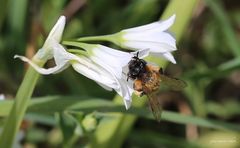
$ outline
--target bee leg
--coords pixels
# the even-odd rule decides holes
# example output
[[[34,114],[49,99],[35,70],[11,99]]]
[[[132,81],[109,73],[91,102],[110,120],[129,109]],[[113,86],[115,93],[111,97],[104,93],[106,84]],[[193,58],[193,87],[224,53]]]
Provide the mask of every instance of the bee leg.
[[[143,92],[144,91],[134,91],[134,94],[138,96],[138,97],[142,97],[144,95]]]
[[[133,88],[135,91],[135,93],[136,95],[141,97],[143,92],[143,90],[142,81],[138,79],[134,81]]]
[[[159,70],[159,73],[163,75],[164,73],[162,66]]]
[[[130,73],[127,73],[127,81],[128,81],[130,77]]]
[[[139,50],[136,55],[137,59],[139,55]]]
[[[146,94],[142,91],[140,95],[141,98],[142,96]]]
[[[143,89],[141,80],[137,79],[138,80],[135,80],[133,85],[133,89],[137,91],[142,91]]]

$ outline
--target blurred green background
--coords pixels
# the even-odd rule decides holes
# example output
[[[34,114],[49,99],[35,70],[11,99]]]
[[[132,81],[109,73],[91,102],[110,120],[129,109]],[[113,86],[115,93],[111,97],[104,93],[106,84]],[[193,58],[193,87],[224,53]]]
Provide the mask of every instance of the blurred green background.
[[[188,23],[181,37],[177,45],[178,49],[174,54],[177,61],[177,65],[169,64],[165,69],[166,73],[174,77],[180,78],[188,83],[188,87],[180,93],[165,89],[159,92],[159,99],[165,109],[173,112],[166,112],[163,120],[159,123],[153,119],[147,105],[140,108],[133,108],[126,112],[123,105],[114,105],[111,100],[115,96],[115,92],[109,92],[103,89],[94,82],[77,73],[71,68],[55,75],[41,76],[35,89],[30,106],[21,127],[22,136],[18,141],[25,148],[48,147],[79,147],[90,146],[94,141],[94,134],[100,123],[104,125],[103,119],[116,120],[113,111],[120,111],[124,114],[130,113],[139,117],[128,132],[118,133],[124,140],[118,144],[114,145],[115,141],[109,142],[113,145],[107,147],[122,147],[133,148],[152,147],[156,148],[163,147],[236,147],[240,146],[240,90],[240,1],[235,0],[199,0],[192,12]],[[0,102],[0,126],[2,126],[9,111],[14,98],[28,65],[18,60],[12,59],[15,54],[25,55],[30,58],[42,45],[48,33],[60,15],[66,15],[67,23],[63,39],[72,39],[84,36],[101,35],[114,33],[126,28],[142,25],[158,20],[162,15],[171,1],[165,0],[86,0],[34,0],[30,1],[24,0],[0,0],[0,94],[4,94],[7,99]],[[50,67],[54,65],[54,61],[49,61],[45,67]],[[183,20],[185,16],[177,16],[177,19]],[[191,115],[192,119],[181,115],[182,114]],[[102,131],[107,132],[112,129],[107,128]],[[132,101],[141,101],[140,97]],[[127,123],[121,123],[118,125],[123,126]],[[103,44],[116,47],[108,43]]]

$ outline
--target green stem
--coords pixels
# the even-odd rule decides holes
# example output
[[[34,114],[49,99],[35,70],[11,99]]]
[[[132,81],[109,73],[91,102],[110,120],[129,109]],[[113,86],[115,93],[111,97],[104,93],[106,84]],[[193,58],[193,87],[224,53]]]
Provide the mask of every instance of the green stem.
[[[75,49],[70,49],[66,51],[69,51],[67,52],[74,53],[80,55],[88,56],[87,52],[83,50]]]
[[[82,37],[77,39],[77,41],[112,41],[116,34],[113,34],[109,35],[96,36]]]
[[[84,49],[88,49],[95,48],[97,44],[90,44],[78,42],[72,41],[63,41],[62,44],[72,46],[78,47]],[[73,51],[72,49],[71,51]]]
[[[3,130],[0,137],[0,147],[8,148],[12,148],[12,145],[18,131],[21,123],[24,116],[30,100],[32,94],[37,81],[39,77],[39,75],[32,67],[28,67],[30,68],[28,69],[21,85],[20,86],[16,95],[16,98],[14,102],[13,106],[7,119]],[[39,63],[37,64],[42,66],[45,63],[43,62],[37,62]]]

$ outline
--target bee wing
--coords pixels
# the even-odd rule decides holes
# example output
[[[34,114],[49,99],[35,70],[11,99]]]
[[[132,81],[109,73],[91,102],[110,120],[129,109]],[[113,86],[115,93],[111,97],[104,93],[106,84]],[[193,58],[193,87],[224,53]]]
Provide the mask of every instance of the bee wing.
[[[179,79],[166,76],[167,75],[160,75],[160,78],[161,82],[168,86],[174,90],[178,90],[177,91],[181,90],[187,86],[187,83]]]
[[[152,93],[153,94],[147,94],[149,106],[153,114],[154,118],[158,121],[160,121],[162,111],[162,107],[158,99],[157,100],[157,95]]]

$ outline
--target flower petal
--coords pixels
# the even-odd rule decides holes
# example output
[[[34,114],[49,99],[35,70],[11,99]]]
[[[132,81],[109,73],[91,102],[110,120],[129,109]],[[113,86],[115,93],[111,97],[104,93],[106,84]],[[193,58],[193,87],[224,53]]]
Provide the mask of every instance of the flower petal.
[[[55,74],[60,72],[68,67],[70,63],[68,62],[73,60],[78,61],[79,59],[80,58],[75,55],[66,51],[62,45],[57,42],[57,41],[53,39],[48,39],[51,40],[51,47],[53,51],[53,55],[56,66],[51,68],[46,69],[44,68],[39,67],[39,66],[27,58],[23,56],[15,55],[14,58],[19,58],[24,61],[29,63],[35,70],[42,74],[46,75],[51,74]],[[37,54],[41,52],[45,49],[42,49],[37,52]]]
[[[117,61],[121,63],[117,63],[122,65],[117,65],[121,67],[122,67],[126,65],[130,60],[132,57],[132,55],[127,52],[123,52],[123,51],[116,50],[112,48],[107,47],[102,45],[98,45],[97,47],[92,50],[92,51],[96,57],[98,57],[102,59],[102,60],[106,60],[105,62],[109,63],[109,64],[113,65],[112,62]],[[111,59],[108,59],[109,58]]]
[[[62,41],[61,40],[65,25],[66,21],[66,17],[64,16],[60,16],[57,22],[52,29],[49,34],[43,46],[43,48],[47,49],[47,47],[48,49],[50,44],[51,46],[51,41],[53,41],[53,39],[58,42]]]
[[[121,79],[118,79],[118,82],[120,86],[120,88],[115,90],[119,95],[123,97],[123,99],[126,109],[129,109],[131,105],[132,100],[131,97],[134,91],[133,86],[133,82],[132,80],[126,81],[127,79],[128,66],[126,65],[127,66],[123,67],[123,74]]]
[[[123,73],[122,72],[120,73],[121,77],[119,77],[116,75],[116,71],[113,70],[108,64],[103,62],[100,59],[98,62],[99,65],[108,71],[108,73],[110,73],[115,82],[116,87],[109,86],[111,87],[122,97],[123,97],[124,100],[128,100],[128,102],[131,101],[131,96],[133,92],[133,89],[127,85],[127,80],[122,77]],[[106,85],[106,83],[102,82],[101,83]]]
[[[106,86],[110,88],[118,88],[118,84],[116,82],[115,78],[107,71],[101,67],[97,65],[90,60],[89,58],[83,56],[81,57],[80,57],[79,61],[73,61],[72,64],[73,68],[79,73],[97,82],[97,83],[101,83],[101,84]]]
[[[114,89],[104,84],[97,82],[96,83],[106,90],[111,91]]]
[[[120,79],[119,78],[119,82],[118,80],[120,87],[119,89],[115,89],[115,90],[119,95],[123,97],[124,103],[127,110],[131,105],[132,100],[131,98],[133,91],[130,87],[128,87],[126,80]]]
[[[175,39],[170,33],[166,32],[148,32],[144,33],[138,32],[139,33],[129,34],[125,34],[123,37],[126,42],[130,41],[134,42],[132,41],[139,42],[145,42],[147,44],[151,44],[152,42],[155,43],[164,43],[170,45],[168,46],[172,46],[176,51],[176,41]]]
[[[123,32],[140,32],[152,30],[164,31],[166,30],[174,23],[176,15],[175,14],[173,15],[169,18],[167,20],[155,22],[153,23],[141,26],[128,29],[123,30]]]
[[[127,111],[131,106],[132,101],[130,100],[128,100],[124,99],[124,104]]]
[[[169,45],[165,43],[151,42],[134,41],[133,41],[129,41],[125,42],[125,47],[129,48],[133,50],[146,49],[150,49],[150,53],[154,52],[158,53],[162,53],[174,51],[176,50],[176,48]]]
[[[107,72],[110,73],[115,82],[118,87],[110,87],[114,89],[118,94],[124,98],[125,102],[126,108],[129,108],[130,106],[131,100],[131,96],[133,92],[133,89],[127,85],[127,83],[126,79],[123,79],[123,67],[127,66],[127,64],[131,59],[133,55],[129,53],[116,50],[115,50],[111,48],[100,45],[99,45],[92,49],[86,49],[89,53],[90,54],[89,57],[96,63],[103,68],[106,69]],[[141,55],[144,56],[146,55],[144,54],[148,54],[148,49],[146,49],[141,51]],[[102,82],[102,84],[106,84]]]
[[[65,16],[61,16],[50,32],[42,48],[38,50],[38,51],[35,55],[34,57],[41,60],[48,60],[52,58],[53,56],[53,49],[52,45],[56,43],[55,42],[59,43],[62,37],[62,36],[64,29],[66,21],[66,20]]]
[[[66,63],[70,61],[70,60],[74,60],[78,61],[79,59],[79,57],[71,53],[67,52],[63,46],[57,42],[52,41],[53,54],[54,60],[56,64],[57,65],[61,65],[62,63]]]
[[[23,61],[29,63],[35,70],[41,74],[46,75],[50,74],[54,74],[60,72],[68,67],[70,65],[67,63],[62,63],[59,65],[54,66],[56,67],[48,68],[48,69],[40,67],[29,59],[23,56],[15,55],[14,58],[19,58]]]
[[[103,67],[105,67],[107,70],[112,72],[117,78],[121,78],[122,74],[122,67],[128,64],[129,61],[131,60],[132,56],[130,53],[119,51],[105,46],[99,45],[95,48],[91,49],[90,57],[95,63],[97,63]],[[87,51],[89,51],[88,49]],[[92,56],[91,54],[92,52]]]
[[[159,56],[165,58],[167,60],[168,60],[174,64],[176,64],[176,61],[174,57],[171,53],[172,52],[168,52],[164,53],[150,53],[155,56]]]
[[[173,55],[169,52],[165,53],[163,53],[163,57],[164,57],[168,60],[170,61],[174,64],[176,64],[176,61]]]

